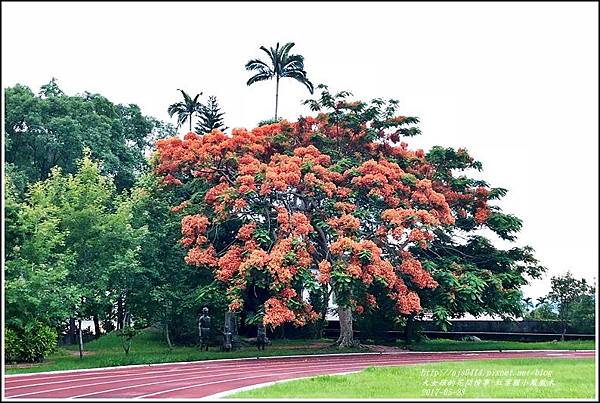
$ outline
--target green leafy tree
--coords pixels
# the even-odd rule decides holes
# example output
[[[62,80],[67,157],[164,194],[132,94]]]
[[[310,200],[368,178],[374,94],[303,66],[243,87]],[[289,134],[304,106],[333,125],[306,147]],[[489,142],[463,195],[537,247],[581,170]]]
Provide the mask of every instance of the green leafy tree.
[[[591,323],[594,323],[594,309],[589,310],[589,307],[594,305],[594,288],[590,286],[584,278],[580,279],[574,278],[571,272],[568,270],[566,274],[559,276],[553,276],[551,279],[551,290],[547,296],[549,301],[554,304],[558,312],[558,317],[563,325],[563,333],[561,337],[563,339],[566,332],[568,324],[575,318],[578,322],[584,321],[591,318]]]
[[[552,304],[548,300],[547,296],[543,296],[538,298],[534,306],[523,315],[523,318],[527,320],[558,320],[558,315],[554,310]]]
[[[588,292],[580,296],[571,302],[568,307],[565,315],[568,319],[569,323],[576,333],[594,334],[595,330],[596,298],[596,295],[591,288]]]
[[[72,260],[66,275],[66,282],[77,290],[77,300],[66,306],[71,315],[81,319],[93,318],[96,325],[96,334],[99,334],[99,318],[109,316],[117,299],[125,298],[138,269],[137,255],[146,230],[142,227],[134,228],[131,223],[132,209],[137,194],[125,192],[118,194],[113,179],[100,173],[100,163],[92,160],[90,151],[86,150],[75,173],[64,175],[59,167],[53,168],[49,178],[32,186],[32,190],[28,198],[28,203],[44,210],[46,219],[53,219],[53,227],[49,230],[54,237],[60,237],[60,242],[52,256],[57,256],[61,253],[69,255]],[[49,247],[51,238],[46,236],[41,242]],[[53,265],[53,272],[59,266]]]
[[[92,150],[93,157],[103,161],[102,173],[113,176],[118,189],[128,188],[132,186],[137,175],[146,169],[145,153],[153,140],[174,134],[174,128],[153,118],[144,116],[137,105],[115,105],[100,94],[87,93],[71,96],[64,94],[55,79],[43,86],[37,96],[30,89],[20,84],[5,89],[5,118],[6,162],[10,165],[30,182],[46,179],[52,167],[57,166],[67,173],[73,173],[77,168],[77,160],[86,146]]]
[[[69,271],[73,269],[75,262],[75,256],[71,251],[64,248],[68,233],[60,230],[60,220],[57,216],[57,207],[38,202],[42,186],[38,184],[34,185],[28,193],[27,201],[19,202],[9,177],[5,177],[5,185],[5,284],[4,288],[5,298],[5,319],[6,327],[20,333],[24,332],[28,325],[35,322],[43,326],[49,326],[56,330],[70,313],[70,308],[77,300],[77,289],[67,281]]]
[[[146,226],[148,230],[139,253],[140,274],[136,278],[127,299],[130,312],[136,313],[136,323],[143,321],[149,324],[158,324],[162,327],[167,345],[194,343],[197,335],[196,316],[201,308],[201,304],[209,304],[213,313],[218,307],[209,301],[199,301],[197,297],[200,288],[210,283],[212,279],[205,273],[184,263],[185,252],[180,243],[182,214],[185,210],[185,204],[177,211],[172,211],[172,207],[178,205],[189,197],[193,189],[179,188],[167,189],[154,174],[148,173],[140,177],[136,187],[145,196],[138,199],[134,211],[134,226]]]
[[[302,55],[289,53],[291,49],[295,44],[293,42],[289,42],[280,47],[279,41],[275,48],[270,47],[269,49],[263,46],[259,47],[269,56],[269,61],[265,62],[259,59],[253,59],[247,62],[245,66],[246,70],[257,72],[247,82],[248,86],[260,81],[269,80],[274,78],[276,82],[275,111],[274,117],[277,121],[279,88],[279,82],[281,78],[286,77],[292,78],[298,81],[307,87],[311,94],[313,93],[313,85],[307,77],[307,73],[304,69],[304,58]]]
[[[189,123],[189,132],[191,132],[194,115],[200,114],[204,108],[203,104],[198,100],[202,93],[196,94],[192,99],[185,91],[178,89],[181,93],[183,97],[183,100],[172,104],[168,107],[168,111],[170,118],[177,114],[177,128],[181,127],[187,119]]]
[[[202,108],[198,116],[199,120],[195,129],[198,134],[208,133],[216,129],[224,132],[228,127],[225,126],[223,116],[224,114],[221,110],[218,104],[216,96],[209,96],[207,105]]]

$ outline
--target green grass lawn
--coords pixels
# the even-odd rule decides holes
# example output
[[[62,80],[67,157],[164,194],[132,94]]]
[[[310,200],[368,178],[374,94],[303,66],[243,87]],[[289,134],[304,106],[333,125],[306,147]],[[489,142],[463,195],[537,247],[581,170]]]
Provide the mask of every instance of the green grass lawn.
[[[188,347],[176,346],[170,351],[160,331],[147,329],[133,339],[129,355],[125,355],[121,343],[121,339],[113,333],[101,337],[84,345],[84,357],[80,360],[77,345],[72,345],[61,348],[42,363],[20,368],[10,367],[6,368],[5,373],[10,374],[62,370],[142,364],[160,363],[248,357],[307,354],[317,354],[355,352],[366,351],[362,349],[339,349],[327,346],[334,340],[272,340],[272,344],[263,351],[259,351],[253,346],[243,347],[239,350],[228,352],[219,351],[219,347],[210,347],[208,352],[204,351],[199,351],[199,347]]]
[[[263,399],[270,398],[356,398],[360,399],[373,398],[577,398],[593,398],[595,391],[595,365],[593,359],[542,359],[504,359],[477,361],[420,364],[397,367],[378,368],[372,367],[355,374],[335,376],[321,376],[276,384],[272,386],[242,392],[226,397]]]
[[[491,340],[478,342],[443,339],[433,339],[411,344],[405,347],[412,351],[454,351],[477,350],[522,350],[526,349],[537,350],[591,350],[595,349],[595,340],[575,340],[559,341],[537,342],[498,341]]]

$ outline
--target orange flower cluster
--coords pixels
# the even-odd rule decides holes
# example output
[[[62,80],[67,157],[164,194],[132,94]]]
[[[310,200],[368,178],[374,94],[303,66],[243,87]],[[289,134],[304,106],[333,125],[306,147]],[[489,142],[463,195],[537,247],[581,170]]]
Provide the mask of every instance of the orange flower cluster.
[[[369,195],[381,197],[387,203],[392,207],[398,206],[406,194],[410,194],[410,188],[401,181],[404,171],[395,163],[384,160],[374,161],[376,160],[370,160],[365,162],[356,170],[360,175],[352,178],[350,182],[356,187],[367,189]],[[347,170],[344,175],[349,176],[353,175],[353,170]]]
[[[489,194],[488,190],[482,187],[478,187],[475,191],[475,195],[476,199],[475,204],[475,212],[474,217],[476,222],[480,224],[485,223],[490,216],[491,212],[487,205],[487,199]]]
[[[382,219],[387,222],[391,229],[389,233],[395,240],[402,240],[406,234],[408,241],[414,242],[418,245],[423,248],[427,247],[429,241],[433,240],[433,234],[426,229],[440,224],[440,220],[436,216],[425,210],[403,209],[387,209],[381,215]],[[388,234],[388,230],[384,227],[377,230],[377,233],[380,237]]]
[[[189,206],[191,202],[188,200],[185,201],[176,206],[171,208],[171,212],[178,212],[184,209]]]
[[[256,224],[257,223],[253,222],[252,223],[246,224],[241,227],[238,231],[237,238],[243,241],[247,241],[251,239],[253,233],[256,229]]]
[[[411,291],[405,294],[399,294],[396,303],[396,309],[401,313],[407,315],[419,312],[421,309],[419,296],[414,292]]]
[[[339,235],[349,232],[353,232],[357,231],[360,227],[360,219],[348,214],[344,214],[339,217],[329,219],[327,222],[333,229],[337,231]]]
[[[286,322],[291,322],[296,319],[296,315],[285,303],[278,299],[273,297],[267,300],[264,305],[265,309],[265,314],[263,318],[263,323],[266,325],[271,325],[272,327],[276,327]]]
[[[207,266],[212,267],[218,264],[214,247],[211,245],[207,248],[201,248],[197,246],[190,249],[184,259],[187,264],[198,266]]]
[[[290,224],[292,231],[292,235],[299,236],[306,236],[314,230],[307,216],[303,213],[298,212],[294,212],[290,218]]]
[[[181,242],[184,245],[190,247],[194,245],[199,245],[204,244],[207,240],[205,233],[208,226],[209,222],[208,218],[202,215],[191,215],[183,217],[181,224],[182,226],[182,232],[183,238]]]
[[[476,221],[480,224],[485,223],[486,221],[489,217],[491,212],[488,208],[477,208],[474,217]]]
[[[400,268],[401,272],[410,275],[412,282],[420,288],[433,288],[437,287],[438,283],[434,280],[429,272],[424,269],[419,261],[414,258],[410,252],[404,251],[401,253],[402,261]]]
[[[372,285],[376,279],[386,284],[386,294],[395,301],[397,310],[403,314],[418,312],[420,305],[419,297],[409,287],[432,288],[438,285],[417,259],[398,245],[426,247],[434,238],[434,229],[455,224],[455,217],[471,214],[478,223],[485,223],[491,213],[487,203],[489,192],[485,187],[458,188],[450,181],[440,179],[436,167],[428,161],[423,150],[409,150],[407,144],[399,141],[400,130],[390,134],[379,128],[375,140],[370,140],[373,126],[361,121],[358,125],[335,124],[326,113],[315,117],[302,118],[293,123],[285,121],[252,129],[235,129],[228,135],[217,130],[200,136],[193,133],[157,141],[158,163],[156,170],[166,184],[177,186],[186,181],[199,181],[209,185],[203,199],[197,206],[202,213],[184,217],[182,221],[182,244],[188,248],[187,263],[212,269],[216,279],[226,285],[231,310],[236,311],[243,308],[242,291],[255,273],[266,279],[270,296],[264,302],[265,314],[264,323],[274,327],[288,321],[300,325],[318,316],[291,286],[304,280],[307,271],[318,269],[318,281],[324,284],[331,283],[332,270],[344,270],[353,283],[354,297],[364,305],[355,305],[356,311],[376,306]],[[234,239],[212,245],[206,234],[209,226],[242,221],[246,224],[240,226]],[[407,117],[400,116],[384,121],[391,129],[404,123]],[[365,104],[344,102],[340,108],[361,110]],[[192,210],[188,201],[173,208],[174,212]]]
[[[318,264],[319,272],[319,282],[324,283],[322,284],[329,283],[330,279],[331,270],[332,266],[331,265],[328,261],[324,260]]]
[[[241,263],[242,257],[241,257],[243,250],[240,246],[234,245],[226,251],[226,253],[219,259],[218,264],[218,269],[216,272],[216,279],[222,282],[227,283],[238,273]]]
[[[426,248],[428,245],[428,241],[432,241],[434,238],[433,234],[427,231],[420,229],[415,228],[410,231],[408,238],[409,241],[415,242],[422,248]]]
[[[355,210],[357,206],[351,203],[349,203],[339,201],[334,204],[334,208],[344,213],[349,213]]]
[[[365,296],[368,307],[373,309],[376,308],[377,308],[377,301],[375,296],[371,294],[367,293]]]

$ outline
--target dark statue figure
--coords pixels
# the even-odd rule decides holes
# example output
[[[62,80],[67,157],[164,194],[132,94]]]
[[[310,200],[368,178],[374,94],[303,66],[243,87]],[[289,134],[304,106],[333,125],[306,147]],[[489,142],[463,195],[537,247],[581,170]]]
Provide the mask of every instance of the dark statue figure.
[[[224,328],[223,335],[223,350],[229,352],[232,350],[232,344],[233,336],[232,332],[227,324],[226,324]]]
[[[266,345],[268,341],[266,335],[266,331],[265,326],[263,323],[259,323],[257,327],[257,344],[258,350],[264,350]]]
[[[198,323],[200,342],[200,348],[201,352],[204,348],[207,352],[209,343],[211,330],[210,325],[211,318],[208,314],[208,308],[204,307],[201,314],[198,318]]]

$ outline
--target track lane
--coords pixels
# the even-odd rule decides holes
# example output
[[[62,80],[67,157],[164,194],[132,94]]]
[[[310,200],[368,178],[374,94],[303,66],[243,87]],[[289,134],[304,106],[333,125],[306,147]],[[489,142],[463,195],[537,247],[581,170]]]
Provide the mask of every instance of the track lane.
[[[595,357],[595,350],[579,351],[511,351],[420,353],[410,352],[371,354],[365,354],[288,357],[265,357],[258,359],[237,359],[112,368],[103,370],[96,369],[72,372],[17,375],[5,377],[5,397],[19,399],[46,398],[195,398],[208,396],[221,392],[255,384],[278,380],[359,370],[372,366],[407,365],[429,362],[505,358],[532,358],[536,357],[565,358]]]

